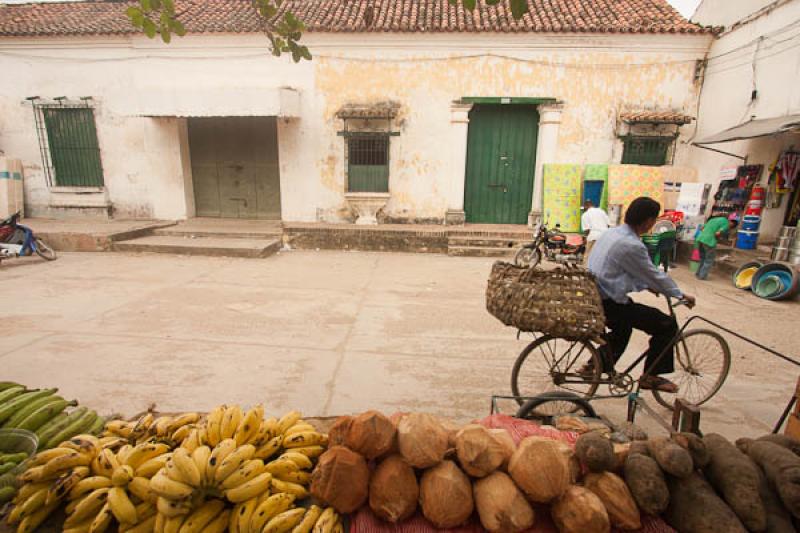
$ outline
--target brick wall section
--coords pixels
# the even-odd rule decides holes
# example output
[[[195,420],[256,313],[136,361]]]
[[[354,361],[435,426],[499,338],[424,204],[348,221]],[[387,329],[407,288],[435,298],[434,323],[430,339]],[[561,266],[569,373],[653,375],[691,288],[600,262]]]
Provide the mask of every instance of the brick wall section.
[[[431,253],[447,253],[448,245],[448,230],[443,227],[416,227],[412,226],[387,228],[379,226],[372,227],[335,225],[323,226],[316,224],[288,224],[284,225],[284,236],[295,249],[317,249]]]

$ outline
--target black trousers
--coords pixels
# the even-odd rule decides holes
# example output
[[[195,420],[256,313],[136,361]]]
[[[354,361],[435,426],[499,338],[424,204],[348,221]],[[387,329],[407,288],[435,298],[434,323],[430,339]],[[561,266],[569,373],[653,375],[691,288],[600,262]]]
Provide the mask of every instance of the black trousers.
[[[670,345],[678,331],[678,326],[675,319],[657,309],[630,301],[624,305],[606,298],[603,302],[607,325],[611,332],[609,336],[609,349],[614,363],[620,359],[627,347],[634,328],[643,331],[651,336],[649,347],[644,368],[649,369],[665,348],[670,347],[655,367],[649,371],[651,375],[667,374],[674,371],[674,347]]]

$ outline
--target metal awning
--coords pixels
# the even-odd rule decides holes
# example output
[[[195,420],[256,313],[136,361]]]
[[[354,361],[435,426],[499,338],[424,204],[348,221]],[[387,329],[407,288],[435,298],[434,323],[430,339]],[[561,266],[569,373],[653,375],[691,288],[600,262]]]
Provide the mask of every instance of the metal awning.
[[[300,92],[292,88],[232,87],[160,87],[148,88],[137,91],[140,96],[133,104],[133,110],[126,106],[124,113],[135,116],[160,117],[221,117],[270,116],[290,118],[300,116]]]
[[[747,122],[694,142],[695,145],[704,145],[729,142],[739,140],[761,137],[790,132],[800,131],[800,114],[796,114],[775,118],[751,120]]]

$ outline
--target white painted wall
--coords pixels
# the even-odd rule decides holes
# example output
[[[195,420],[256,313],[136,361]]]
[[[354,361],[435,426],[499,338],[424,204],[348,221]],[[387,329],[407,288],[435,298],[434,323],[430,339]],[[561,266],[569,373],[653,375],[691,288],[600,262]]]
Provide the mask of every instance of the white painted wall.
[[[186,159],[185,122],[180,118],[151,118],[135,116],[149,98],[179,98],[186,93],[203,103],[205,115],[242,113],[242,99],[272,96],[278,88],[290,86],[300,92],[299,117],[278,120],[283,219],[290,221],[345,220],[349,215],[344,197],[344,147],[335,113],[344,104],[394,100],[402,104],[397,123],[401,135],[392,139],[389,216],[412,219],[443,219],[450,183],[451,102],[465,96],[554,97],[565,101],[557,151],[557,162],[587,163],[620,161],[615,133],[618,111],[628,108],[661,108],[693,114],[697,106],[696,61],[704,57],[710,36],[670,35],[366,35],[309,34],[306,40],[316,59],[300,64],[270,56],[263,37],[255,35],[188,36],[167,45],[141,37],[46,39],[0,38],[0,69],[12,73],[13,82],[0,85],[0,147],[7,155],[25,160],[27,201],[33,214],[46,213],[50,195],[44,181],[32,112],[25,97],[92,96],[96,104],[97,126],[108,194],[118,217],[180,218],[193,215],[192,198],[183,184],[191,183]],[[676,165],[687,158],[682,145],[676,154]],[[253,108],[262,108],[262,102],[253,101]]]
[[[728,27],[757,11],[771,4],[779,3],[787,0],[743,0],[703,0],[699,5],[694,13],[691,17],[692,22],[707,26],[723,26]]]
[[[694,140],[719,132],[753,118],[761,119],[800,113],[800,0],[791,0],[787,2],[779,2],[776,8],[720,36],[711,46],[700,102],[699,119]],[[748,163],[769,165],[774,163],[781,150],[793,145],[800,149],[800,134],[784,134],[774,137],[712,145],[720,150],[748,157]],[[742,164],[737,159],[694,147],[687,151],[687,163],[698,168],[701,181],[714,184],[715,192],[721,167]],[[788,198],[787,194],[780,208],[765,210],[761,230],[761,242],[771,242],[781,227]],[[751,100],[752,89],[757,90],[757,99]],[[765,172],[763,179],[765,184],[768,177]]]

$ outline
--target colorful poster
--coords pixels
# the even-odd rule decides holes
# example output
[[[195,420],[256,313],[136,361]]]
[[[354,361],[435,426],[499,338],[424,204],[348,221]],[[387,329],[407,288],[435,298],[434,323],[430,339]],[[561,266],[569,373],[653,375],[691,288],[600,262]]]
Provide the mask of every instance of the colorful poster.
[[[621,205],[621,219],[623,219],[628,206],[634,199],[644,196],[649,197],[663,204],[664,184],[662,169],[658,167],[635,165],[609,165],[609,204],[616,204]]]
[[[571,164],[546,164],[543,168],[544,172],[543,195],[543,214],[545,222],[552,228],[559,224],[562,231],[569,232],[580,232],[580,213],[583,166]]]

